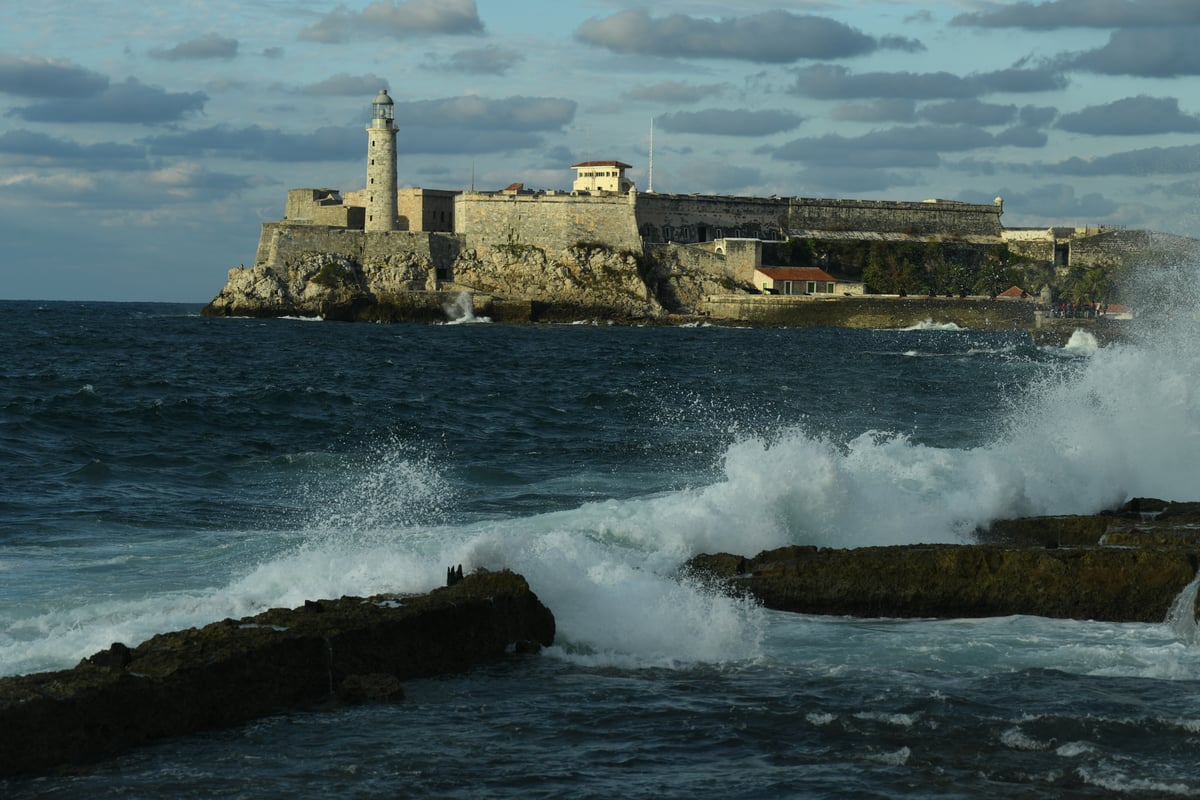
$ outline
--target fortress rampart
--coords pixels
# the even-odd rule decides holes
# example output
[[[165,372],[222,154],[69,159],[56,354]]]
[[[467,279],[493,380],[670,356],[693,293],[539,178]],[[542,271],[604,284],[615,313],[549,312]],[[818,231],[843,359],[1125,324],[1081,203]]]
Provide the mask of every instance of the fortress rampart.
[[[406,231],[370,232],[309,224],[290,224],[286,222],[263,223],[256,260],[258,264],[281,266],[296,262],[314,253],[338,256],[363,264],[385,263],[392,257],[399,255],[408,256],[440,267],[447,266],[453,262],[461,248],[461,239],[450,234]]]
[[[641,250],[645,245],[667,243],[690,244],[737,238],[781,240],[798,233],[862,231],[920,236],[1000,236],[1002,207],[943,201],[910,202],[739,197],[645,193],[579,195],[550,193],[470,193],[460,194],[455,201],[455,229],[472,246],[534,244],[550,250],[564,249],[580,242],[602,242],[618,250]]]
[[[466,192],[455,198],[455,229],[472,248],[502,245],[535,245],[550,252],[563,250],[582,242],[601,242],[614,249],[641,252],[642,246],[634,215],[635,194],[619,195],[611,194],[580,196],[544,193],[490,193]]]
[[[1000,236],[1002,205],[982,205],[945,201],[909,202],[796,198],[767,198],[664,194],[638,194],[636,212],[639,231],[647,242],[701,242],[724,238],[784,239],[791,235],[822,231],[864,231],[915,235],[970,236]]]

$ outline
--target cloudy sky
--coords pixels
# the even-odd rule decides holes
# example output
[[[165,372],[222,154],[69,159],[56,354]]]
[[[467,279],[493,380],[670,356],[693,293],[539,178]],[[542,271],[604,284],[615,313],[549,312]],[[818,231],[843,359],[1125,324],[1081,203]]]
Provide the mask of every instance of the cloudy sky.
[[[363,188],[369,102],[382,86],[396,99],[401,186],[497,189],[519,180],[531,188],[570,188],[572,162],[593,159],[626,160],[638,188],[665,192],[918,200],[934,197],[982,202],[1005,198],[1005,226],[1108,224],[1200,235],[1200,0],[654,0],[177,0],[137,3],[120,0],[2,0],[0,24],[0,298],[207,301],[220,290],[229,267],[253,262],[260,223],[281,218],[288,187]]]

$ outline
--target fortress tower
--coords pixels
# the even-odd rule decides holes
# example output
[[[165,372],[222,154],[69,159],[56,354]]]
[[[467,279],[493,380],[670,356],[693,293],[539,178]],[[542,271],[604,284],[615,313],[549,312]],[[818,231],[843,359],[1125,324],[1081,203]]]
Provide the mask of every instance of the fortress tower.
[[[371,123],[366,128],[368,135],[367,196],[365,226],[365,231],[391,231],[396,229],[397,211],[397,186],[396,129],[394,125],[394,104],[386,90],[381,90],[373,102]]]

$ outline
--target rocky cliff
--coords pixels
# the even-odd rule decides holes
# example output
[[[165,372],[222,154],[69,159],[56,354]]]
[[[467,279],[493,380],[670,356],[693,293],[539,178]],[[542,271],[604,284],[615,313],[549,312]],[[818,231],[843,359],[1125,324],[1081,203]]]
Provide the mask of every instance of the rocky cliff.
[[[477,663],[553,642],[555,620],[520,576],[507,572],[470,574],[453,586],[420,596],[343,597],[336,600],[312,601],[297,609],[273,609],[259,615],[156,636],[132,648],[119,643],[84,660],[75,669],[0,679],[0,776],[42,771],[60,764],[117,752],[157,738],[236,724],[257,717],[300,707],[331,703],[395,702],[403,698],[402,680],[469,668]]]
[[[551,254],[536,246],[514,245],[459,250],[449,264],[439,265],[420,253],[399,251],[364,259],[352,252],[333,253],[314,250],[230,270],[226,284],[203,311],[203,315],[264,317],[305,316],[347,320],[434,322],[446,320],[461,303],[456,299],[464,293],[471,296],[476,312],[500,319],[571,321],[584,318],[636,321],[658,318],[669,313],[647,283],[653,271],[637,255],[582,244]]]

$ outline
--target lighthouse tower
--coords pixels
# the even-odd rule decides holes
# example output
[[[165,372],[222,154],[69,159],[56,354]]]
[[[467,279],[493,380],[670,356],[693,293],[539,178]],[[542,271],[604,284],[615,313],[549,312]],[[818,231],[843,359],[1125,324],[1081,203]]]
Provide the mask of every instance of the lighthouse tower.
[[[365,231],[391,231],[396,229],[397,211],[397,187],[396,130],[394,123],[394,104],[386,90],[381,90],[372,103],[372,119],[366,129],[368,134],[367,197]]]

